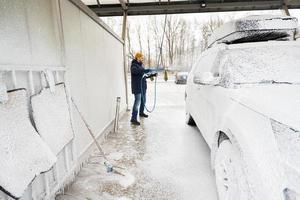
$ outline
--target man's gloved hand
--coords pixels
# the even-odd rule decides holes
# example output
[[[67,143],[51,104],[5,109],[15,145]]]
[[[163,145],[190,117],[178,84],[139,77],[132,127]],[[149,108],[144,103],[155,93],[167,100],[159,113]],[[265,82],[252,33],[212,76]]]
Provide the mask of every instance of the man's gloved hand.
[[[153,71],[152,69],[144,69],[144,73],[149,73]]]
[[[150,80],[153,81],[154,79],[155,76],[156,78],[158,74],[157,73],[153,73],[149,75]]]
[[[149,78],[157,77],[158,74],[156,73],[152,73],[148,75],[148,79]]]

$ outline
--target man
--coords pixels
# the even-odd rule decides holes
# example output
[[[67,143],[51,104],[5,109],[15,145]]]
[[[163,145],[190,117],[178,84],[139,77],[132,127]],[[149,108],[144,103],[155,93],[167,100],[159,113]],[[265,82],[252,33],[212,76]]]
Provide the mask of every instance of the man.
[[[140,123],[137,119],[138,112],[140,116],[140,117],[144,117],[146,118],[149,116],[144,113],[145,102],[146,100],[146,95],[147,85],[146,78],[150,78],[157,75],[158,74],[152,74],[148,75],[146,74],[150,72],[153,71],[149,69],[145,69],[143,65],[143,58],[144,60],[142,53],[139,52],[135,54],[135,58],[132,60],[131,69],[131,82],[132,94],[134,94],[134,103],[132,111],[131,123],[134,125],[140,125]]]

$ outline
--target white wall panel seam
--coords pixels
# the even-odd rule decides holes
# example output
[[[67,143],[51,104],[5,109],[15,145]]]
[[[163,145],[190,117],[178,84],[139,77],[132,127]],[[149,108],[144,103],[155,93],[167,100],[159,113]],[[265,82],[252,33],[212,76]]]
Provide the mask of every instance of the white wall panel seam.
[[[52,1],[52,7],[54,11],[53,14],[54,21],[54,25],[56,28],[57,29],[56,32],[58,32],[58,35],[60,43],[60,48],[61,56],[60,54],[62,66],[66,67],[65,66],[65,50],[64,35],[63,31],[64,33],[62,22],[61,10],[60,5],[60,0],[54,0],[56,1]]]
[[[32,63],[32,59],[33,61],[32,56],[33,52],[32,47],[32,39],[30,33],[29,21],[27,9],[27,3],[26,0],[24,4],[25,4],[24,8],[26,9],[23,9],[25,14],[25,18],[26,30],[29,43],[30,57],[30,63]]]

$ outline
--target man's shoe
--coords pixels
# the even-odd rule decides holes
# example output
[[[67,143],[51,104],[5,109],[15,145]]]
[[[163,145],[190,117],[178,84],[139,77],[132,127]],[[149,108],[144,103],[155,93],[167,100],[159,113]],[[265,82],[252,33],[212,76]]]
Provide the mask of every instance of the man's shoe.
[[[136,120],[131,120],[131,124],[139,126],[140,124],[141,123]]]
[[[148,115],[144,113],[140,114],[140,117],[148,118]]]

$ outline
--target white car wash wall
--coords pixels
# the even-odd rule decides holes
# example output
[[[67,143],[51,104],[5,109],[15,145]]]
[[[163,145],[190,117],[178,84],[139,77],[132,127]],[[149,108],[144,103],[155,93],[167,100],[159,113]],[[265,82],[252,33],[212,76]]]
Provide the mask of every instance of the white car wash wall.
[[[122,109],[125,110],[125,89],[123,67],[123,44],[100,26],[82,11],[75,7],[71,2],[61,0],[62,19],[66,52],[66,66],[69,73],[69,78],[72,94],[79,107],[81,108],[92,128],[97,134],[101,133],[106,126],[111,122],[114,117],[114,113],[116,104],[116,97],[120,95],[122,103]],[[79,140],[77,140],[78,151],[83,151],[91,140],[85,132],[82,123],[76,123],[76,130],[80,130],[78,136]],[[76,121],[80,122],[78,113],[74,112],[74,117]]]
[[[123,44],[120,38],[113,33],[79,0],[1,0],[0,5],[0,73],[3,73],[4,81],[8,90],[20,88],[26,88],[29,100],[31,95],[38,94],[42,88],[47,86],[43,73],[46,69],[54,75],[56,83],[65,82],[69,92],[68,97],[73,97],[97,136],[104,132],[114,120],[116,98],[121,96],[121,111],[126,110],[125,95],[125,84],[123,64]],[[69,103],[73,119],[74,139],[57,155],[58,161],[49,172],[37,176],[24,193],[22,199],[44,199],[53,198],[55,193],[73,178],[75,171],[79,169],[80,164],[87,156],[92,140],[74,107]],[[11,199],[0,191],[0,199]]]

